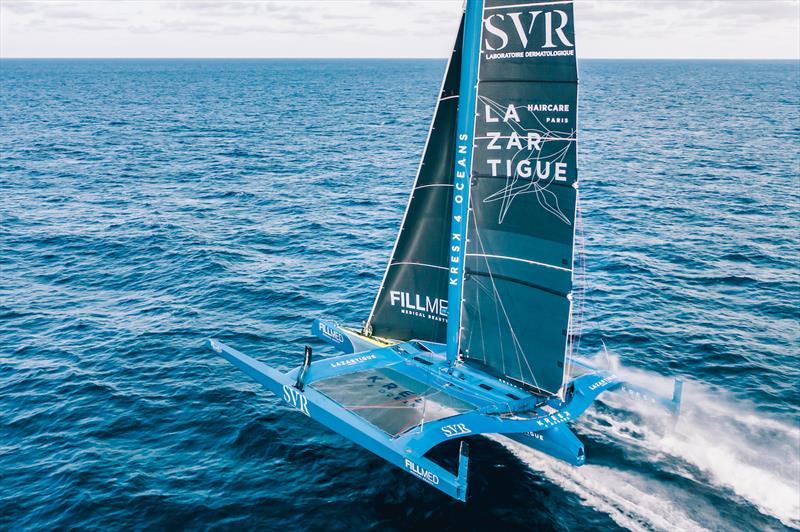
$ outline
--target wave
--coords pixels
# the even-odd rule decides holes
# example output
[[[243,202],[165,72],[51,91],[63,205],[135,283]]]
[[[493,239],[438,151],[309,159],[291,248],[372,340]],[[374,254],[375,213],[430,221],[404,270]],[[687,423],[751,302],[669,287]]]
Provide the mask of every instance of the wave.
[[[577,495],[587,504],[607,514],[621,526],[635,530],[691,530],[729,528],[737,523],[724,523],[725,519],[715,507],[721,488],[765,515],[775,518],[788,527],[800,528],[800,426],[768,417],[751,404],[734,398],[724,391],[699,382],[689,382],[684,387],[681,416],[676,420],[652,406],[632,402],[627,395],[608,393],[573,427],[585,440],[613,446],[637,462],[628,470],[621,463],[614,466],[591,464],[591,453],[587,452],[588,465],[577,469],[502,437],[495,438],[532,469],[541,473],[557,485]],[[663,393],[671,388],[672,380],[652,373],[624,367],[612,360],[614,371],[621,376],[652,387]],[[669,481],[672,476],[685,482]],[[648,474],[647,469],[655,470],[658,474]]]

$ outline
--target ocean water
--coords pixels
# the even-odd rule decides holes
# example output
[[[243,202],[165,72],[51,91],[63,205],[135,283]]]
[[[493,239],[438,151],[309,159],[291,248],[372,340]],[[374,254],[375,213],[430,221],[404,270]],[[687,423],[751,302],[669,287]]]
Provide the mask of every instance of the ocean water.
[[[421,153],[444,61],[355,61],[3,60],[0,64],[0,529],[312,529],[316,530],[489,529],[783,530],[800,528],[800,378],[798,308],[800,301],[800,64],[796,62],[582,61],[580,162],[585,262],[579,351],[667,389],[672,375],[686,380],[683,414],[677,423],[609,394],[574,427],[587,446],[588,466],[575,469],[499,438],[473,440],[468,504],[454,501],[282,404],[203,345],[211,336],[283,369],[299,364],[304,343],[333,355],[309,334],[310,320],[321,315],[356,324],[366,317],[386,263]]]

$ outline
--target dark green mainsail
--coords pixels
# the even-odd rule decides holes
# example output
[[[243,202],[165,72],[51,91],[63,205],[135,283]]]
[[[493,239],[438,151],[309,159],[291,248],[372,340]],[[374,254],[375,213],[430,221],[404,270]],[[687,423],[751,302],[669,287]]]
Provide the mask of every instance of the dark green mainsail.
[[[444,343],[446,335],[447,311],[447,285],[449,258],[448,248],[453,182],[452,176],[461,61],[463,17],[442,84],[431,127],[411,195],[395,245],[364,331],[380,337],[402,340],[416,339]]]
[[[577,78],[572,3],[555,1],[486,0],[483,16],[474,147],[464,280],[460,351],[466,359],[487,371],[546,393],[557,394],[564,380],[568,334],[570,326],[574,230],[577,199],[576,137],[577,131]]]

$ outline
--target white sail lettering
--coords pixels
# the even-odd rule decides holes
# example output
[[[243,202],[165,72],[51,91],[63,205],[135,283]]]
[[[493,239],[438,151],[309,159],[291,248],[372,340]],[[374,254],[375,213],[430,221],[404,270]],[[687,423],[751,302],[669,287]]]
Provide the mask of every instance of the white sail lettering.
[[[561,162],[557,162],[555,165],[555,181],[567,181],[566,173],[567,167],[567,163]]]
[[[504,16],[500,14],[494,14],[486,18],[485,27],[488,33],[489,33],[501,39],[501,43],[499,47],[494,47],[490,44],[489,39],[485,39],[485,45],[488,50],[493,50],[504,49],[508,44],[509,40],[506,32],[493,24],[492,19],[496,17],[501,21],[504,21]]]
[[[390,294],[390,303],[393,307],[396,303],[400,302],[401,297],[401,293],[396,291],[391,291]],[[401,304],[402,306],[402,301]]]
[[[487,150],[499,150],[503,147],[496,145],[497,141],[501,138],[501,132],[487,132],[487,134],[491,139],[487,147]]]
[[[521,12],[508,13],[508,15],[512,21],[515,29],[517,33],[523,48],[527,48],[528,40],[528,34],[530,31],[530,27],[527,33],[523,28],[520,19]],[[541,12],[536,12],[537,15]],[[533,23],[533,19],[531,25],[531,27]],[[535,20],[535,14],[534,17]]]
[[[551,164],[549,161],[544,164],[544,168],[546,169],[546,172],[542,173],[542,161],[537,161],[536,167],[536,171],[537,177],[541,179],[545,179],[549,177]]]
[[[525,178],[529,178],[532,174],[530,164],[530,160],[525,159],[518,162],[516,169],[518,175]]]
[[[514,122],[519,123],[520,119],[515,107],[513,104],[509,104],[506,110],[506,112],[503,118],[503,122],[508,122],[512,118]]]
[[[552,12],[547,12],[545,15],[545,20],[546,30],[545,34],[546,40],[542,48],[552,48],[556,47],[552,40],[553,32],[555,32],[564,46],[572,47],[573,45],[567,38],[563,30],[568,22],[568,17],[565,11],[555,10]],[[553,30],[552,23],[552,13],[557,13],[560,18],[559,26]]]
[[[492,166],[492,177],[496,177],[497,175],[497,165],[503,162],[499,159],[490,159],[486,162]]]
[[[538,133],[530,132],[527,134],[528,150],[536,149],[537,151],[541,151],[540,140],[541,142],[541,137]]]
[[[488,123],[495,123],[499,121],[500,120],[496,117],[492,117],[491,114],[492,116],[491,108],[489,104],[485,104],[485,122]]]

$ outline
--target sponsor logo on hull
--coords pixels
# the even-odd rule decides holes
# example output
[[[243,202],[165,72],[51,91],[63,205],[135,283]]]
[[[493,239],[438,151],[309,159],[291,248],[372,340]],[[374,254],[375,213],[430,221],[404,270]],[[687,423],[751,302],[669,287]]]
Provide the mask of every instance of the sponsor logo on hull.
[[[359,364],[367,361],[376,359],[378,357],[374,355],[365,355],[337,361],[330,364],[332,368],[351,366]]]
[[[461,423],[453,424],[442,426],[441,430],[445,437],[449,438],[457,436],[461,436],[472,433],[472,432],[465,424]]]
[[[308,401],[302,392],[291,386],[283,385],[283,397],[284,401],[294,408],[300,411],[307,416],[311,418],[308,408]]]
[[[332,340],[337,343],[344,343],[344,337],[339,331],[334,328],[329,326],[323,322],[319,322],[319,331],[326,337]]]
[[[434,485],[438,485],[440,481],[439,477],[433,473],[416,464],[410,460],[406,458],[404,461],[405,466],[411,473],[420,478]]]

